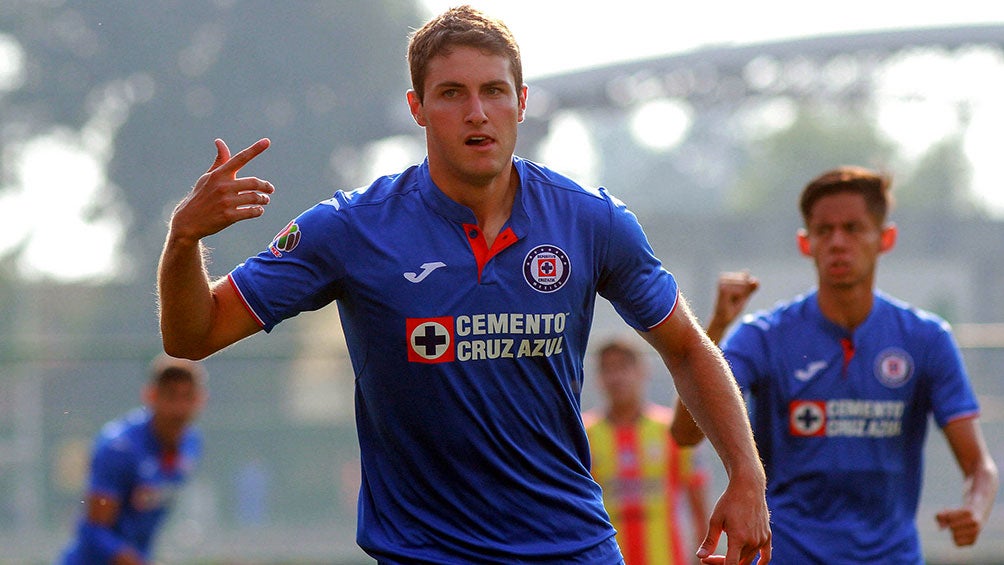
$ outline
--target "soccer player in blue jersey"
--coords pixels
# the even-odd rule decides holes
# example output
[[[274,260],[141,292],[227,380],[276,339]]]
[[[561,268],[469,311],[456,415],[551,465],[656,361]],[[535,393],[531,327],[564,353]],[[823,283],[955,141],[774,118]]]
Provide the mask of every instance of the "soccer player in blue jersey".
[[[806,186],[799,201],[805,227],[797,235],[798,249],[815,263],[818,287],[769,311],[746,317],[723,341],[722,347],[740,387],[749,395],[754,434],[768,474],[768,504],[771,511],[775,564],[924,563],[916,522],[923,471],[923,449],[930,415],[942,430],[965,478],[961,507],[941,511],[935,517],[941,528],[950,530],[955,545],[973,545],[988,518],[998,489],[998,471],[979,428],[979,408],[948,323],[935,315],[899,301],[874,288],[878,257],[893,248],[898,229],[886,219],[891,201],[889,177],[858,167],[841,167],[824,173]],[[680,413],[673,434],[680,443],[693,444],[701,432]],[[716,324],[721,327],[729,324],[728,314]]]
[[[597,293],[612,302],[623,318],[658,350],[725,465],[731,479],[711,517],[702,555],[708,556],[725,532],[728,564],[750,563],[758,553],[769,561],[770,533],[764,492],[765,479],[739,392],[721,355],[698,326],[672,276],[654,255],[636,218],[604,189],[589,188],[513,154],[527,99],[518,47],[504,24],[464,5],[432,19],[413,34],[407,51],[413,85],[406,99],[415,122],[425,129],[428,155],[421,163],[356,190],[339,192],[293,219],[262,252],[213,282],[207,275],[201,239],[241,220],[260,216],[275,188],[264,179],[237,177],[238,170],[270,145],[266,138],[234,155],[217,139],[217,159],[173,212],[158,272],[161,328],[167,352],[198,359],[300,313],[337,303],[355,376],[355,408],[362,474],[356,542],[380,563],[548,563],[615,564],[623,562],[597,483],[590,476],[589,448],[580,413],[584,358]]]
[[[201,434],[191,425],[205,403],[205,369],[197,362],[160,355],[151,365],[150,379],[143,391],[144,406],[106,424],[97,437],[93,450],[83,509],[74,538],[57,563],[64,565],[140,565],[150,563],[155,537],[180,489],[189,478],[201,454]]]

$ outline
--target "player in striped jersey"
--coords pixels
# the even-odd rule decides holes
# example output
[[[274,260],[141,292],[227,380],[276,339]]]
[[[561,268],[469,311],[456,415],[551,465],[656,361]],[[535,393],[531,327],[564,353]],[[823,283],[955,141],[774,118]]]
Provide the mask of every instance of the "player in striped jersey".
[[[696,562],[692,548],[684,536],[690,530],[698,537],[693,548],[700,546],[708,518],[706,502],[707,473],[699,463],[694,448],[680,448],[668,433],[673,409],[647,401],[648,368],[639,350],[626,340],[616,339],[604,343],[597,352],[598,380],[603,389],[606,405],[603,410],[593,409],[584,414],[592,460],[591,474],[603,488],[603,501],[612,521],[627,565],[677,565]],[[690,511],[687,519],[682,511],[685,506]]]

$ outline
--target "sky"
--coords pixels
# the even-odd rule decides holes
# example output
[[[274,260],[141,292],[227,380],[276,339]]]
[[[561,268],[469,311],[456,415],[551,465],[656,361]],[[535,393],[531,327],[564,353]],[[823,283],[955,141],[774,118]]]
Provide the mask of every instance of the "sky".
[[[815,2],[803,0],[694,0],[686,2],[671,2],[667,0],[623,0],[596,2],[577,0],[467,0],[469,4],[505,21],[520,43],[525,74],[528,78],[612,62],[683,52],[710,45],[740,44],[856,31],[1004,22],[1004,3],[994,0],[955,0],[951,2],[911,2],[891,0],[844,0],[840,2]],[[466,2],[455,0],[421,0],[431,15]]]

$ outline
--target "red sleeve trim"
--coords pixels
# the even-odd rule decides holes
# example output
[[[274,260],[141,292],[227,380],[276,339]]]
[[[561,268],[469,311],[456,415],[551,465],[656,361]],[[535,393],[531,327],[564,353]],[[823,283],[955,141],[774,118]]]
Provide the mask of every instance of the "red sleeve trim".
[[[260,327],[264,328],[265,324],[253,309],[232,276],[232,274],[228,274],[227,278],[230,284],[237,294],[246,309]]]

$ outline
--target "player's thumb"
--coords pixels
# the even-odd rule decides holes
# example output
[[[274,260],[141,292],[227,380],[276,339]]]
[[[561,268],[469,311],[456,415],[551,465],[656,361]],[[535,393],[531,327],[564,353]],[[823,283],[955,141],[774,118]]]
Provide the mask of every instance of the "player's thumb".
[[[936,514],[935,517],[940,529],[944,529],[950,527],[952,523],[962,512],[954,509],[944,509]]]
[[[214,141],[217,151],[216,157],[213,163],[210,167],[207,172],[210,172],[227,162],[230,158],[230,151],[225,142],[221,139],[217,138]]]

